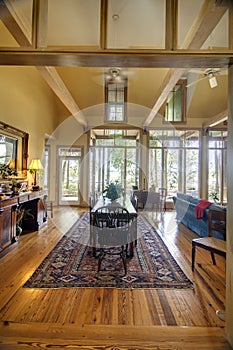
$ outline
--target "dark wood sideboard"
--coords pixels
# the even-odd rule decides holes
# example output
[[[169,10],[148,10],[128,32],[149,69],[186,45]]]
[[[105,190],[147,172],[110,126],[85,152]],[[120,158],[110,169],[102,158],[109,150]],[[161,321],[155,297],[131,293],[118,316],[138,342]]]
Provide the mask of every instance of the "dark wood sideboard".
[[[47,216],[45,202],[46,195],[39,191],[33,192],[27,192],[4,199],[0,201],[0,252],[13,243],[17,240],[16,233],[17,209],[20,205],[31,213],[23,222],[22,225],[23,233],[28,232],[37,231],[44,225],[47,220]]]

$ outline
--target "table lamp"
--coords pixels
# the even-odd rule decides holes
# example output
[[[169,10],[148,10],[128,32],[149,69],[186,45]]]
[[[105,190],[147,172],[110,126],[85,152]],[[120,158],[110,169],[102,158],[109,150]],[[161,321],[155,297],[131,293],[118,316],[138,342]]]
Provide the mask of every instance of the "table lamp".
[[[39,159],[33,158],[35,159],[32,159],[30,164],[29,169],[32,174],[34,174],[34,182],[32,188],[33,191],[38,191],[39,189],[39,185],[37,185],[37,171],[41,170],[42,168],[43,170],[43,167],[40,159]]]

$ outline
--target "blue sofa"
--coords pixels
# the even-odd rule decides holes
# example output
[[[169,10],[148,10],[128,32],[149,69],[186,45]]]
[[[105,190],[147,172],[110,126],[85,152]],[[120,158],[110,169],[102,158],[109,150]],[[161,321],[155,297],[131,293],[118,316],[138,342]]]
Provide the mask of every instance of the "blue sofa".
[[[182,193],[178,192],[176,196],[173,197],[174,204],[176,211],[176,219],[190,229],[196,233],[201,237],[205,237],[208,236],[208,215],[209,209],[218,210],[225,210],[226,212],[226,207],[221,206],[213,203],[208,208],[204,210],[204,215],[202,219],[197,219],[195,213],[195,206],[199,203],[200,199],[187,194]],[[223,239],[222,234],[215,231],[213,233],[213,237]]]

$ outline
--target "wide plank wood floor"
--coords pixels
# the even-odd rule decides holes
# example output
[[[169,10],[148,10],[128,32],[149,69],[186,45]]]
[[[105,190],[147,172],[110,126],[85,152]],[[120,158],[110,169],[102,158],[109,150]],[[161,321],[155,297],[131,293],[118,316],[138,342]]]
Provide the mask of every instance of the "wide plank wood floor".
[[[216,255],[217,266],[213,266],[210,253],[197,248],[195,272],[191,271],[191,240],[198,236],[182,225],[177,225],[175,218],[175,212],[171,211],[166,212],[162,215],[150,212],[146,212],[149,218],[157,228],[172,254],[187,275],[194,283],[194,290],[142,289],[127,290],[121,289],[84,288],[80,289],[27,289],[21,287],[32,274],[37,267],[81,213],[83,209],[63,207],[55,207],[53,220],[49,219],[48,224],[38,232],[22,235],[14,249],[0,259],[0,349],[44,348],[48,345],[63,349],[79,345],[78,349],[105,349],[108,344],[110,349],[115,349],[117,336],[120,349],[230,349],[224,337],[224,323],[216,315],[216,309],[225,309],[225,259]],[[100,331],[101,337],[97,337]]]

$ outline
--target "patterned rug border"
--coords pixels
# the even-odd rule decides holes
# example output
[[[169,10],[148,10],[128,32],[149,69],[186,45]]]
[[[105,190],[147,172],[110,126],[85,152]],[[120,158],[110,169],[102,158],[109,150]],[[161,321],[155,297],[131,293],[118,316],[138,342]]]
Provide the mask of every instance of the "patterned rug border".
[[[137,244],[137,258],[129,259],[132,264],[132,259],[136,259],[142,270],[151,271],[152,267],[157,269],[145,275],[145,271],[140,272],[136,269],[136,273],[129,273],[123,277],[123,269],[109,273],[109,268],[104,269],[97,273],[89,270],[94,266],[88,266],[89,261],[95,262],[97,268],[97,260],[91,256],[92,248],[78,242],[86,243],[89,238],[89,234],[84,234],[85,238],[80,240],[84,227],[87,233],[89,226],[89,213],[85,211],[61,238],[23,286],[23,288],[46,289],[88,288],[106,288],[129,289],[193,289],[193,283],[186,275],[170,252],[164,241],[156,229],[149,220],[143,214],[139,213],[138,218],[138,229],[143,233],[143,226],[145,231],[141,236],[139,240],[143,238],[143,244]],[[78,272],[81,265],[86,258],[87,264],[82,266],[82,273]],[[156,245],[151,249],[151,244],[156,242],[160,249],[156,249]],[[46,277],[46,269],[50,269],[50,276]],[[59,251],[62,252],[61,257],[58,256]],[[77,244],[79,244],[79,249],[77,249]],[[78,266],[78,268],[74,269],[74,266]],[[145,246],[148,251],[145,252]],[[54,261],[54,254],[56,259]]]

